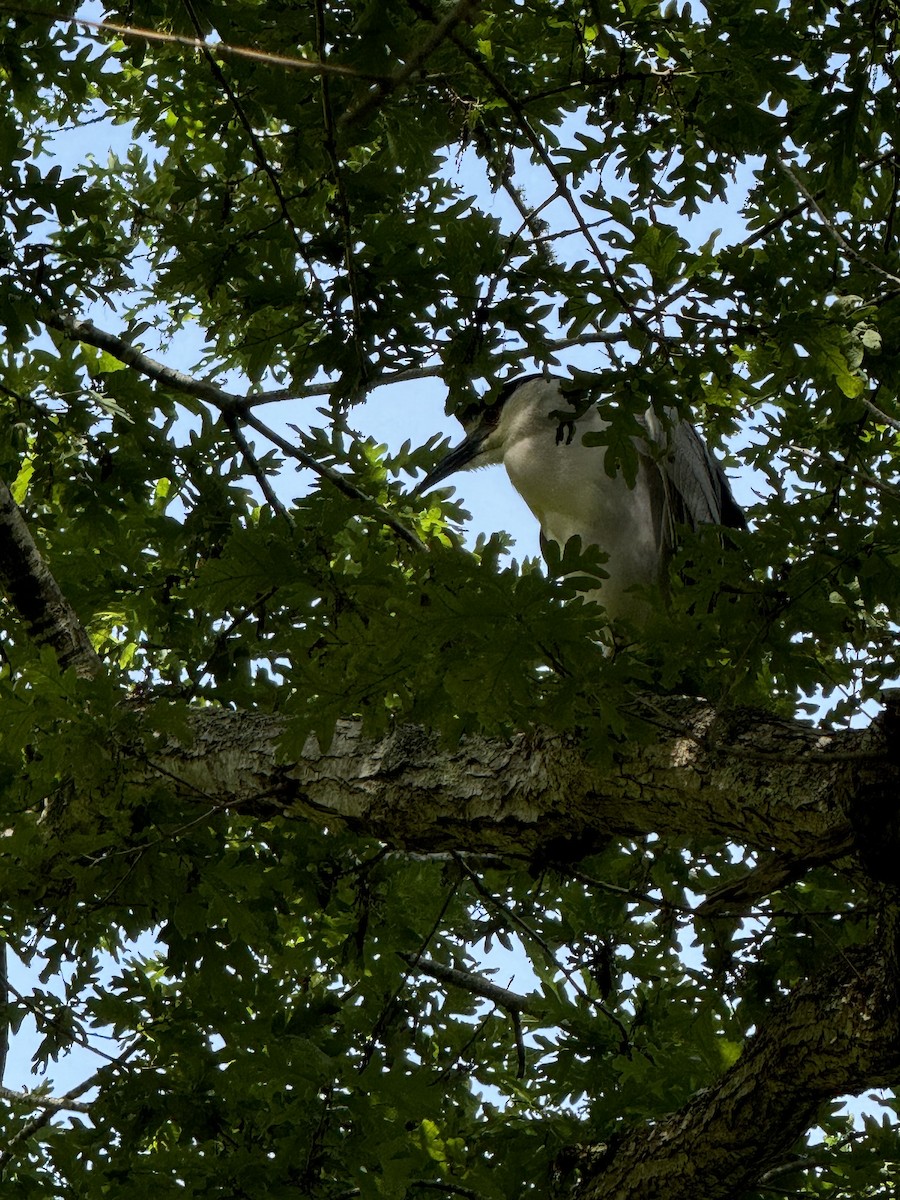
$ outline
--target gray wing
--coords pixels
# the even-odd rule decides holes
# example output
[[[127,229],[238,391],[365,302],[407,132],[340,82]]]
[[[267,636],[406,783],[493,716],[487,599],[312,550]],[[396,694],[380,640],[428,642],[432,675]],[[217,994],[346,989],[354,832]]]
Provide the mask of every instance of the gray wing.
[[[661,541],[670,546],[675,545],[677,525],[687,525],[694,528],[702,524],[714,524],[741,529],[747,527],[744,515],[732,494],[725,474],[695,427],[686,421],[675,418],[674,423],[667,427],[648,409],[644,422],[651,451],[658,492],[656,505]]]

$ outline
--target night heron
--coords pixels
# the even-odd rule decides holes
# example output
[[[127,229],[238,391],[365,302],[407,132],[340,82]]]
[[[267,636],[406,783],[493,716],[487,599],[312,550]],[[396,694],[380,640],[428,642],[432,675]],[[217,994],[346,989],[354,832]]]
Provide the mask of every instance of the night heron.
[[[639,467],[632,487],[621,471],[610,477],[604,468],[604,446],[584,446],[583,435],[608,428],[594,403],[572,405],[558,378],[531,374],[505,383],[494,403],[480,410],[466,426],[466,438],[450,451],[414,490],[421,493],[459,469],[471,469],[502,462],[512,483],[540,524],[542,549],[550,540],[563,548],[569,538],[579,534],[583,548],[594,544],[609,556],[603,567],[609,575],[596,595],[610,616],[635,617],[639,603],[628,593],[634,586],[662,586],[668,558],[675,544],[679,525],[695,528],[703,523],[742,529],[746,522],[723,473],[698,432],[689,422],[674,417],[670,424],[648,409],[641,421],[644,433],[635,439]]]

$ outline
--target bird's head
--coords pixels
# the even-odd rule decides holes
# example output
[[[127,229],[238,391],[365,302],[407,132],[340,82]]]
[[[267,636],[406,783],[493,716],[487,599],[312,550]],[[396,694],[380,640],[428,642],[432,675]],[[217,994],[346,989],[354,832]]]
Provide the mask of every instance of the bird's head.
[[[517,426],[540,423],[550,431],[549,422],[554,411],[566,405],[559,391],[559,381],[542,374],[533,374],[506,381],[492,402],[460,417],[467,434],[460,443],[453,447],[413,490],[414,495],[421,494],[459,470],[473,469],[502,462],[511,440],[517,433]]]

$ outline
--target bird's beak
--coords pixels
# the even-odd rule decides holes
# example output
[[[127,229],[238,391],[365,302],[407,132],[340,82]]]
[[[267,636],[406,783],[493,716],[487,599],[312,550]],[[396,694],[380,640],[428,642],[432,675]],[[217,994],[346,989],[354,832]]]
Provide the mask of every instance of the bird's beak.
[[[476,428],[456,446],[450,449],[441,461],[415,487],[412,492],[412,496],[418,496],[457,471],[465,468],[470,465],[480,452],[487,430]]]

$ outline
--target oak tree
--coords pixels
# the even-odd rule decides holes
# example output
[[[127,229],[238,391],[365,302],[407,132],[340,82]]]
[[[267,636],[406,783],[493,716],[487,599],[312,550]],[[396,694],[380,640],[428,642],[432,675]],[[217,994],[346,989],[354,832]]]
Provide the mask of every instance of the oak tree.
[[[580,1198],[889,1197],[898,1183],[895,1082],[900,1078],[898,707],[891,700],[900,581],[900,491],[896,480],[900,311],[897,7],[881,0],[684,3],[647,0],[146,0],[45,10],[8,0],[0,52],[0,593],[0,913],[11,965],[3,1025],[11,1056],[0,1098],[2,1194],[19,1197],[576,1197]],[[441,437],[391,448],[353,432],[358,405],[378,390],[401,429],[428,388],[458,414],[484,404],[517,371],[547,369],[590,388],[610,426],[596,469],[633,474],[636,418],[649,407],[691,418],[743,481],[751,525],[722,544],[713,529],[688,534],[649,623],[609,622],[578,588],[603,576],[603,549],[569,547],[559,562],[515,561],[503,530],[464,542],[465,511],[449,490],[413,497],[411,483],[438,458]],[[46,1082],[35,1088],[14,1051],[30,1027]],[[846,1095],[865,1098],[855,1121],[842,1108]]]

